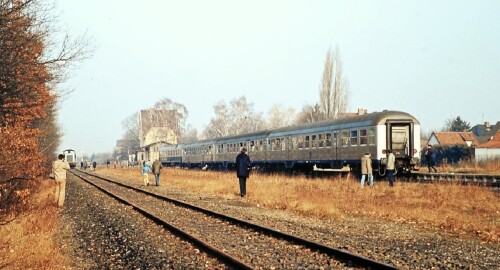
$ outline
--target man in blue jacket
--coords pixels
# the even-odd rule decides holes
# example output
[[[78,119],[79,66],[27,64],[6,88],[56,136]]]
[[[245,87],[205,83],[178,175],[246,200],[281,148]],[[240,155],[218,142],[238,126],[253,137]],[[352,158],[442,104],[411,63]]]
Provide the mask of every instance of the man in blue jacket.
[[[239,180],[240,190],[240,196],[243,197],[246,195],[246,181],[249,176],[249,172],[251,167],[251,161],[249,155],[245,152],[247,152],[247,148],[242,148],[240,154],[237,155],[236,160],[236,164],[237,176]]]

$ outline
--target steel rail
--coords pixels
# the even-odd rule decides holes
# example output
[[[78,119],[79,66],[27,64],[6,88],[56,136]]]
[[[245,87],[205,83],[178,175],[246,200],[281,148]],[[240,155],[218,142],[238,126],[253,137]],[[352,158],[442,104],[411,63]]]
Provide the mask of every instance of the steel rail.
[[[197,206],[178,200],[170,198],[138,188],[97,175],[91,173],[80,171],[91,176],[131,189],[135,191],[143,193],[158,199],[164,200],[179,206],[204,213],[233,223],[241,226],[245,226],[255,230],[260,231],[268,235],[286,240],[329,255],[345,262],[349,265],[364,267],[368,269],[400,269],[392,265],[381,262],[359,255],[350,252],[346,250],[334,248],[317,242],[296,236],[273,229],[223,214]]]
[[[100,190],[106,194],[127,205],[130,205],[134,209],[146,217],[150,219],[156,223],[163,226],[168,230],[199,247],[203,250],[212,255],[218,258],[223,262],[234,268],[239,269],[254,269],[253,267],[224,252],[221,250],[190,234],[162,219],[158,217],[141,207],[130,202],[126,199],[119,196],[101,187],[70,170],[70,172],[79,178],[95,187]],[[85,172],[82,172],[88,175],[104,180],[104,178]]]
[[[427,173],[418,172],[412,173],[407,177],[420,182],[446,182],[464,184],[462,185],[472,184],[490,187],[500,187],[500,175],[494,174],[481,174],[459,173]]]

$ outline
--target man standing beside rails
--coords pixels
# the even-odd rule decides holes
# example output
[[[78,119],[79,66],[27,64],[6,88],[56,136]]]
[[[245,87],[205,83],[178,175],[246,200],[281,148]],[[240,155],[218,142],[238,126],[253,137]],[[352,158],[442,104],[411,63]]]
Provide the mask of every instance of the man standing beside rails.
[[[247,152],[247,148],[242,148],[240,154],[237,155],[236,160],[236,164],[237,176],[239,180],[240,190],[240,196],[243,197],[246,195],[246,181],[249,176],[249,172],[251,167],[251,161],[249,155],[245,152]]]
[[[58,160],[54,161],[52,165],[52,173],[53,173],[56,184],[55,201],[58,205],[59,207],[63,207],[65,199],[66,174],[66,171],[70,169],[70,168],[69,164],[65,161],[63,153],[58,155]]]

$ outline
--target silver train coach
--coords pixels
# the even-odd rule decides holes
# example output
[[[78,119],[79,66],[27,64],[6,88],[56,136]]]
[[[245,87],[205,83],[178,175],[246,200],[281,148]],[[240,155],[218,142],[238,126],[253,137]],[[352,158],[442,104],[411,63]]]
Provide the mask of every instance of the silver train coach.
[[[361,156],[370,151],[374,170],[381,174],[385,172],[386,149],[392,150],[396,158],[396,167],[399,172],[410,172],[418,169],[420,164],[419,156],[420,144],[420,125],[417,119],[407,113],[398,111],[383,111],[346,118],[326,120],[240,135],[219,138],[188,144],[170,145],[160,148],[160,160],[164,166],[177,166],[189,168],[202,168],[218,170],[233,169],[236,156],[243,147],[247,148],[254,167],[267,170],[288,170],[311,171],[318,168],[323,169],[338,169],[348,166],[354,171],[359,171]]]

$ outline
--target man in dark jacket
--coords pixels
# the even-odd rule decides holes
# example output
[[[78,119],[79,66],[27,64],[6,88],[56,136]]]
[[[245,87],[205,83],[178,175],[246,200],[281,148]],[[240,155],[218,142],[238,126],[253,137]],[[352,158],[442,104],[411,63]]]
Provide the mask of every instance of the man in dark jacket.
[[[247,152],[246,148],[242,148],[240,154],[237,155],[236,160],[236,164],[237,176],[239,180],[240,190],[240,196],[243,197],[246,195],[246,181],[249,176],[249,172],[251,167],[251,162],[250,158],[246,152]]]
[[[436,164],[436,154],[431,144],[428,144],[427,148],[425,152],[425,155],[428,167],[429,172],[432,172],[433,169],[435,173],[436,171],[437,173]]]

